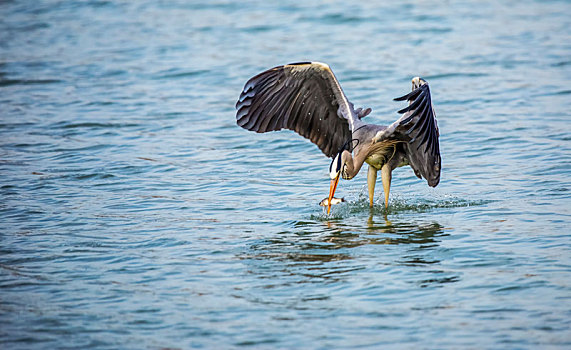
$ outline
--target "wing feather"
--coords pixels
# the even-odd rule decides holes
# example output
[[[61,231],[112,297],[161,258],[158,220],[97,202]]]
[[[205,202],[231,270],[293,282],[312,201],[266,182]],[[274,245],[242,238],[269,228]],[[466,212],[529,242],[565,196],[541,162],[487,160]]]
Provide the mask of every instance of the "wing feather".
[[[407,160],[417,176],[425,178],[430,186],[434,187],[437,186],[440,180],[441,164],[441,159],[439,147],[439,132],[431,97],[429,86],[424,80],[418,79],[423,83],[411,92],[401,97],[395,98],[395,101],[409,101],[409,105],[397,112],[403,114],[399,119],[385,129],[378,132],[373,139],[373,142],[380,142],[390,139],[394,139],[405,141],[404,146]]]
[[[431,99],[429,84],[425,82],[409,94],[402,97],[411,102],[409,106],[399,112],[405,114],[397,121],[398,125],[395,131],[398,133],[405,134],[411,138],[405,146],[405,150],[410,164],[414,171],[426,179],[429,185],[433,187],[437,186],[440,180],[441,164],[441,159],[439,147],[439,136],[438,127]]]
[[[333,157],[339,150],[351,137],[351,130],[362,123],[343,92],[335,76],[327,64],[316,62],[302,62],[275,67],[259,74],[250,79],[246,84],[236,104],[237,112],[236,116],[238,125],[246,129],[260,133],[285,129],[292,130],[315,143],[326,156]]]

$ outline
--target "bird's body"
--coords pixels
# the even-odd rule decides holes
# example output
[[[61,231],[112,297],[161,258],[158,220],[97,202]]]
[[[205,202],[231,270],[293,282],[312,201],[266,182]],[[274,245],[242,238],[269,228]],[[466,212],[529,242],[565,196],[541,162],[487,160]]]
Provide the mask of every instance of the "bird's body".
[[[427,179],[429,185],[434,187],[439,183],[441,162],[438,142],[439,134],[428,85],[423,79],[417,77],[412,80],[412,92],[395,100],[408,100],[410,105],[398,112],[404,114],[396,121],[388,126],[365,123],[361,120],[371,112],[370,108],[364,109],[354,109],[342,90],[338,81],[327,64],[316,62],[303,62],[276,67],[256,75],[247,82],[236,105],[238,125],[246,129],[258,132],[276,131],[285,128],[290,129],[309,139],[319,147],[325,155],[333,158],[330,168],[331,182],[328,211],[340,176],[350,180],[359,172],[364,163],[369,164],[368,177],[369,199],[372,207],[377,173],[380,169],[385,193],[385,206],[388,206],[388,201],[392,172],[397,167],[408,165],[412,167],[417,177]]]

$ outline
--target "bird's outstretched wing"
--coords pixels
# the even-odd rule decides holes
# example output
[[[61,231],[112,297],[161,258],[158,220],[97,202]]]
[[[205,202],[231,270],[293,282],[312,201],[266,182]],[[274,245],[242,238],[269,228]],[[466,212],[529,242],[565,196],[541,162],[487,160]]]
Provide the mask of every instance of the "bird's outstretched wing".
[[[386,129],[378,133],[374,138],[374,142],[378,142],[385,139],[390,139],[394,138],[405,141],[405,152],[410,165],[419,178],[424,177],[432,188],[437,186],[440,180],[441,164],[441,159],[439,147],[439,131],[432,102],[428,83],[419,77],[413,79],[413,90],[406,95],[394,99],[397,101],[409,100],[409,106],[397,111],[403,115]]]
[[[348,100],[335,76],[329,66],[323,63],[315,62],[301,62],[275,67],[259,74],[250,79],[245,85],[236,106],[237,112],[237,124],[246,129],[260,133],[279,130],[284,128],[292,130],[316,144],[326,156],[333,157],[351,139],[351,133],[358,125],[362,125],[360,118],[365,116],[371,110],[364,110],[354,111],[353,106]]]

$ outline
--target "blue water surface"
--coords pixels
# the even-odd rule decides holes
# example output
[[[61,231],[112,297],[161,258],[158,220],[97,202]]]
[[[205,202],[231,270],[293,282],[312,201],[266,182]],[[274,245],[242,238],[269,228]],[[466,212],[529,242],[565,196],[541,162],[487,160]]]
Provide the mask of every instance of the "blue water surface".
[[[571,3],[567,1],[451,1],[437,4],[423,1],[115,1],[21,1],[0,1],[0,348],[5,349],[493,349],[567,349],[571,347],[571,112]],[[255,135],[236,126],[234,106],[246,79],[274,65],[307,60],[328,62],[352,103],[374,109],[368,121],[387,125],[396,119],[402,104],[391,100],[410,91],[410,78],[420,75],[430,82],[441,135],[442,177],[439,186],[432,190],[407,167],[394,171],[390,207],[385,209],[380,185],[372,211],[368,206],[365,172],[339,185],[338,195],[347,199],[327,217],[317,203],[329,193],[328,161],[313,144],[290,131]]]

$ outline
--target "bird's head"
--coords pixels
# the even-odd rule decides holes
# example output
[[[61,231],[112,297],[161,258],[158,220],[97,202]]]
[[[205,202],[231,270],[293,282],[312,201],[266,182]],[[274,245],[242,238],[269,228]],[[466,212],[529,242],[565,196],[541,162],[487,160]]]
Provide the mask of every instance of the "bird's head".
[[[341,150],[334,158],[331,163],[329,169],[329,174],[331,181],[330,186],[330,190],[328,200],[327,210],[327,214],[329,214],[331,207],[331,203],[343,169],[345,165],[343,159],[343,150]]]

